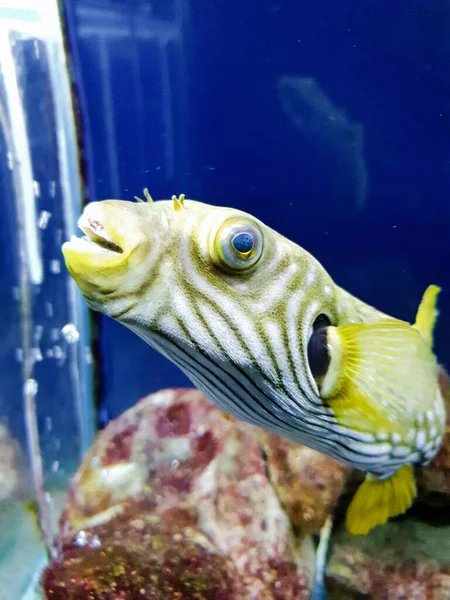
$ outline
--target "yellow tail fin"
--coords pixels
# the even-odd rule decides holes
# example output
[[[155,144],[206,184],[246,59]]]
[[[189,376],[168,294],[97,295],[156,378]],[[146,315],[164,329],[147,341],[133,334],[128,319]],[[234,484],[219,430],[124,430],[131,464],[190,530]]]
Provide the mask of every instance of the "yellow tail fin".
[[[402,467],[389,479],[381,481],[371,475],[367,475],[365,480],[358,489],[348,509],[346,516],[346,527],[350,534],[357,535],[366,535],[373,527],[386,523],[389,518],[404,513],[411,505],[416,495],[416,487],[412,465],[408,464]]]
[[[436,306],[437,302],[437,297],[441,289],[435,285],[430,285],[426,290],[419,306],[414,326],[429,343],[431,347],[433,329],[438,315],[438,311]]]

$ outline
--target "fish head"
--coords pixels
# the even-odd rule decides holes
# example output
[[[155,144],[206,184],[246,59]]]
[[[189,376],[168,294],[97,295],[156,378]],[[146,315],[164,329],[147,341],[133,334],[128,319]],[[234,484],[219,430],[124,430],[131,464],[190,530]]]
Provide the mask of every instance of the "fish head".
[[[71,240],[63,244],[62,251],[67,268],[92,309],[111,315],[124,310],[128,304],[126,299],[134,294],[138,288],[149,275],[151,263],[152,249],[156,243],[152,231],[157,225],[150,226],[145,213],[146,205],[114,200],[88,203],[78,222],[79,227],[85,235],[81,237],[72,236]]]
[[[316,383],[308,369],[303,369],[309,338],[318,316],[335,323],[338,317],[338,299],[333,282],[325,270],[310,254],[251,215],[240,210],[174,198],[149,203],[106,200],[87,205],[78,223],[85,235],[80,238],[73,236],[62,248],[67,267],[91,308],[114,318],[124,324],[153,345],[157,335],[170,339],[188,353],[194,348],[221,361],[238,364],[240,368],[266,374],[273,382],[280,378],[283,359],[274,356],[288,343],[286,359],[304,373],[306,394],[316,405],[320,400]]]
[[[300,248],[249,214],[232,208],[218,207],[182,198],[181,202],[175,198],[148,203],[107,200],[88,204],[78,222],[79,227],[85,235],[81,237],[74,236],[61,247],[67,268],[85,297],[90,307],[127,324],[137,323],[158,328],[156,313],[162,310],[179,316],[182,305],[196,309],[196,303],[204,301],[226,313],[227,318],[239,317],[239,309],[249,315],[264,312],[263,307],[277,311],[276,305],[285,295],[283,284],[289,285],[293,279],[299,276],[299,254],[304,254],[304,279],[311,278],[307,285],[315,284],[316,272],[320,271],[330,286],[330,305],[334,305],[331,296],[331,280],[318,263],[310,269],[313,258]]]

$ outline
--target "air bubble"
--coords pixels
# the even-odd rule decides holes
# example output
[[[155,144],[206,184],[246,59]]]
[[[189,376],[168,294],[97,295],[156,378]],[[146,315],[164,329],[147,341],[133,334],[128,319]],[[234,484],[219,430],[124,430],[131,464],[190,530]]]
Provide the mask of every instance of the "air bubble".
[[[51,272],[55,274],[59,274],[61,271],[61,264],[59,260],[55,259],[54,259],[50,261],[50,263],[49,267]]]
[[[95,534],[93,535],[87,532],[83,531],[79,531],[75,537],[75,544],[80,547],[88,546],[91,548],[98,548],[101,546],[101,542],[99,536]]]
[[[43,356],[41,351],[39,347],[37,347],[31,349],[31,355],[33,363],[37,362],[41,362],[43,360]]]
[[[93,361],[92,353],[90,348],[89,347],[85,347],[84,350],[84,358],[85,362],[87,365],[91,365]]]
[[[56,345],[55,345],[53,349],[53,358],[62,362],[64,361],[66,357],[65,353],[61,347],[62,346]]]
[[[36,380],[31,378],[25,382],[24,387],[24,394],[27,396],[36,396],[36,395],[38,391],[38,384]]]
[[[75,539],[75,544],[79,547],[84,547],[87,545],[88,541],[87,537],[88,537],[85,531],[79,531],[76,536]]]
[[[173,459],[170,464],[170,467],[173,468],[177,468],[179,465],[180,464],[178,460],[177,459]]]
[[[45,210],[42,210],[39,217],[38,222],[38,227],[41,229],[46,229],[51,216],[51,213]]]
[[[68,323],[62,328],[61,333],[68,344],[74,344],[78,342],[80,337],[80,335],[76,327],[73,323]]]

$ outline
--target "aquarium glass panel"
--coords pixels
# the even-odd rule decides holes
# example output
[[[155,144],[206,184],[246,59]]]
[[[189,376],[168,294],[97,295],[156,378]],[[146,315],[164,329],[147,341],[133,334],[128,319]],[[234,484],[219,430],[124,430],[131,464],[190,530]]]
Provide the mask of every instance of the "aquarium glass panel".
[[[0,1],[0,194],[3,219],[0,234],[0,329],[1,333],[0,388],[0,583],[2,597],[19,598],[31,584],[38,567],[45,559],[45,549],[39,532],[36,500],[42,505],[41,523],[51,554],[59,552],[51,540],[62,503],[68,478],[77,467],[93,437],[92,367],[87,310],[63,266],[60,250],[61,241],[74,233],[82,202],[78,147],[68,71],[57,5],[53,1],[17,2]]]

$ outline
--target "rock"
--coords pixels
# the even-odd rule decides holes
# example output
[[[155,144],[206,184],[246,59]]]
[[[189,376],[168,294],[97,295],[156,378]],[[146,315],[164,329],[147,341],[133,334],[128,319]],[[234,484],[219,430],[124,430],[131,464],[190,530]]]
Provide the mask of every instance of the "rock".
[[[94,598],[119,598],[132,599],[137,598],[166,599],[203,598],[226,599],[234,597],[236,593],[234,582],[236,575],[234,566],[229,558],[220,554],[204,535],[192,529],[192,522],[178,514],[169,514],[166,519],[151,519],[144,510],[134,510],[130,508],[120,517],[116,517],[88,532],[79,532],[72,542],[66,542],[63,548],[63,561],[52,565],[44,574],[43,585],[47,598],[79,600]]]
[[[7,500],[17,495],[21,489],[22,485],[21,462],[22,456],[18,445],[9,432],[5,425],[0,424],[0,502]]]
[[[380,527],[375,528],[368,536],[352,536],[344,531],[343,526],[333,533],[326,581],[330,599],[349,600],[368,598],[375,600],[448,600],[450,596],[450,520],[448,516],[450,505],[450,383],[448,375],[442,370],[440,376],[440,385],[447,408],[447,428],[442,447],[428,467],[417,470],[418,500],[407,514]],[[353,472],[346,489],[350,491],[361,481],[361,474]],[[346,508],[351,495],[341,497],[342,508]]]
[[[318,533],[331,511],[342,517],[363,474],[345,467],[327,457],[227,417],[195,390],[165,390],[147,397],[101,431],[70,485],[68,503],[61,518],[59,538],[63,556],[45,571],[42,580],[47,599],[151,599],[182,598],[200,600],[301,599],[310,597],[314,568],[314,548],[309,533]],[[331,537],[331,557],[327,567],[327,586],[333,599],[369,598],[422,600],[450,598],[450,561],[448,508],[450,504],[450,423],[441,450],[428,467],[418,471],[419,501],[408,514],[372,531],[367,537],[352,537],[339,528]],[[442,371],[440,385],[450,409],[450,388],[448,376]],[[440,528],[430,525],[438,507],[445,509]]]
[[[341,530],[334,535],[330,557],[327,567],[327,576],[326,581],[330,600],[353,600],[367,598],[374,600],[448,600],[450,596],[450,526],[436,528],[423,522],[411,518],[400,521],[394,521],[375,529],[367,536],[353,536]]]
[[[52,564],[44,573],[42,580],[46,597],[53,600],[90,598],[157,599],[295,599],[309,598],[314,572],[314,550],[310,536],[294,536],[291,525],[267,476],[265,465],[254,428],[228,419],[196,390],[166,390],[150,396],[125,413],[99,434],[70,486],[68,504],[61,518],[60,535],[63,559]]]
[[[440,377],[440,386],[445,402],[447,417],[446,429],[442,445],[439,452],[427,468],[419,470],[417,476],[419,502],[434,507],[443,509],[450,508],[450,380],[448,374],[441,368]]]
[[[349,468],[307,447],[298,445],[268,433],[260,432],[258,436],[261,444],[267,456],[269,477],[276,492],[292,523],[304,533],[318,533],[325,523],[327,518],[333,511],[343,491],[347,478],[351,472]]]

